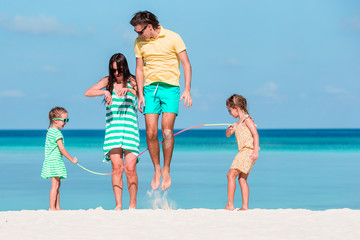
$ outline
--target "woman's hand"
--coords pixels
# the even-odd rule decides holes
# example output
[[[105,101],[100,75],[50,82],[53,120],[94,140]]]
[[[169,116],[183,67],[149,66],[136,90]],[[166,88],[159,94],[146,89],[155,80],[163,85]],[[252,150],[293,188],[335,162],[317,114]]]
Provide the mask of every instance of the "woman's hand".
[[[120,97],[126,94],[129,90],[128,88],[120,88],[122,89],[116,90],[117,97],[118,96]]]
[[[109,106],[111,105],[112,101],[112,97],[110,92],[106,90],[104,92],[106,104]]]

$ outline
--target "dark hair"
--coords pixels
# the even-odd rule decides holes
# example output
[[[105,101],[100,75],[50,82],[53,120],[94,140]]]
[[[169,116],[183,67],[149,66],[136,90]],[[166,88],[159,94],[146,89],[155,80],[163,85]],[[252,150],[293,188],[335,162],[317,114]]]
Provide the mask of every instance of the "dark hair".
[[[154,29],[158,29],[160,25],[159,26],[159,22],[156,16],[152,13],[148,11],[140,11],[135,14],[130,22],[131,25],[135,27],[135,26],[139,25],[144,26],[148,24],[151,24]]]
[[[59,107],[55,107],[51,109],[49,113],[49,129],[52,124],[53,122],[54,117],[55,118],[60,118],[62,113],[67,113],[67,110],[65,108]]]
[[[242,96],[237,94],[233,94],[232,96],[228,98],[226,102],[226,106],[229,108],[239,107],[240,109],[245,110],[243,111],[249,115],[250,115],[247,109],[247,103],[246,99]]]
[[[112,71],[113,69],[113,63],[116,62],[118,71],[122,72],[124,81],[129,81],[132,88],[136,91],[137,91],[137,87],[136,83],[135,76],[130,73],[127,61],[124,55],[120,53],[116,53],[110,58],[109,63],[109,74],[108,83],[106,87],[106,91],[107,89],[111,94],[113,90],[116,79]]]

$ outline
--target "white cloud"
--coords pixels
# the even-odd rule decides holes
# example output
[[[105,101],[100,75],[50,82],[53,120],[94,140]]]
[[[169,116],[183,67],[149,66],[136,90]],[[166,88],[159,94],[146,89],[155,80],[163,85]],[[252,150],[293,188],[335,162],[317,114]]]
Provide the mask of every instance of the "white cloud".
[[[38,35],[41,34],[47,34],[70,35],[78,35],[77,31],[74,27],[66,26],[59,22],[55,17],[50,17],[43,14],[35,17],[21,16],[16,16],[12,18],[9,18],[3,14],[0,19],[0,24],[5,28],[12,31],[25,33]]]
[[[199,91],[198,88],[192,88],[191,90],[191,94],[193,98],[201,98],[202,96]]]
[[[39,98],[45,99],[50,97],[49,96],[47,93],[43,93],[39,95]]]
[[[0,97],[8,97],[12,98],[23,97],[24,95],[22,91],[18,90],[5,90],[1,92],[0,93]]]
[[[337,94],[346,93],[348,92],[344,89],[340,88],[338,88],[328,85],[326,85],[325,88],[325,92],[332,94]]]
[[[117,35],[120,35],[122,41],[127,44],[133,47],[134,41],[137,37],[137,34],[133,31],[128,29],[130,28],[126,25],[122,25],[120,26],[119,26],[114,29],[114,33]]]
[[[58,72],[60,71],[56,68],[52,66],[44,66],[43,69],[45,72],[54,73]]]
[[[346,28],[344,29],[350,29],[358,31],[360,31],[360,15],[356,15],[351,17],[345,18],[342,22],[342,26]]]
[[[308,94],[304,92],[300,92],[299,95],[300,98],[304,100],[308,98]]]
[[[221,66],[236,67],[241,67],[242,65],[238,60],[230,58],[231,59],[228,59],[224,61],[219,62],[220,67]]]
[[[268,82],[266,83],[256,91],[255,90],[255,94],[260,95],[267,98],[278,101],[281,100],[281,96],[278,93],[278,85],[274,82]]]

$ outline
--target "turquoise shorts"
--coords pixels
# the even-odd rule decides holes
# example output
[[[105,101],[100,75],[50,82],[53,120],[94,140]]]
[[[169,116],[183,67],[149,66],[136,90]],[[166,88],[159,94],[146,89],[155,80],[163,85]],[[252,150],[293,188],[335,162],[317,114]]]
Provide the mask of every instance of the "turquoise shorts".
[[[167,112],[168,113],[173,113],[178,114],[180,94],[180,90],[179,86],[175,86],[160,82],[156,82],[151,84],[144,87],[144,94],[145,102],[144,115],[149,113],[154,114],[159,114]]]

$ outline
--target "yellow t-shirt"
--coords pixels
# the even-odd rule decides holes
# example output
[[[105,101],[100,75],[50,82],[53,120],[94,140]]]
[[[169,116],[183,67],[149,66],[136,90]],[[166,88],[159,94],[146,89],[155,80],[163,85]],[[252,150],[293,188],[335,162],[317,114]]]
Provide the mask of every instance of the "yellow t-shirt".
[[[142,58],[144,62],[143,70],[145,79],[145,86],[155,82],[161,82],[176,86],[179,86],[180,71],[179,68],[180,62],[177,54],[187,49],[181,37],[176,33],[172,31],[165,29],[160,26],[160,32],[159,36],[155,39],[145,39],[141,37],[136,38],[134,46],[136,58]]]

